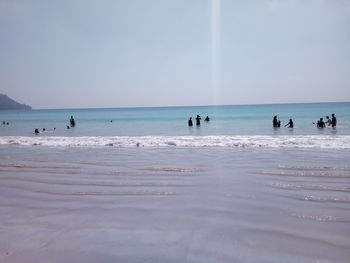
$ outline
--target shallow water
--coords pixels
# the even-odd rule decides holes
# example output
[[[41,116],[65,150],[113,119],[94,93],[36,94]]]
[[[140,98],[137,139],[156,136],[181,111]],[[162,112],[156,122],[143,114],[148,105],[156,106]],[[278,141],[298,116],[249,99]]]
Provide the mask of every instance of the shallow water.
[[[350,179],[349,150],[281,148],[171,147],[55,147],[8,145],[0,145],[0,262],[195,262],[349,262],[350,254],[349,228],[350,218]]]
[[[149,108],[83,109],[16,111],[0,111],[0,121],[10,122],[10,125],[0,125],[0,136],[34,136],[33,132],[36,127],[41,131],[44,127],[46,131],[39,136],[63,136],[67,137],[96,136],[210,136],[261,135],[272,136],[285,135],[289,136],[302,135],[350,135],[350,103],[310,103],[308,104],[247,105],[224,106],[178,107]],[[328,128],[324,129],[317,129],[313,123],[327,115],[331,116],[332,112],[336,114],[338,120],[337,129]],[[294,129],[283,128],[277,129],[272,129],[272,119],[274,115],[278,115],[278,119],[282,120],[282,126],[286,124],[291,117],[294,121]],[[202,118],[201,127],[187,127],[187,121],[189,117],[195,118],[198,113]],[[66,130],[71,114],[75,118],[77,126],[73,129]],[[208,115],[212,118],[208,124],[203,120]]]

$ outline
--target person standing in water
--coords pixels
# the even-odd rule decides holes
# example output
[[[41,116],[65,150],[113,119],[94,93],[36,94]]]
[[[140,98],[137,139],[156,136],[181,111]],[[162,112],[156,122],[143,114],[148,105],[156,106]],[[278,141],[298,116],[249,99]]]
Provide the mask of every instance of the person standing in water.
[[[193,126],[192,117],[190,117],[188,121],[188,126]]]
[[[333,128],[335,128],[337,124],[337,120],[334,113],[332,115],[331,124]]]
[[[70,126],[73,127],[75,126],[75,121],[73,117],[74,116],[71,116],[70,121]]]
[[[289,122],[283,127],[286,127],[287,125],[289,129],[290,128],[293,128],[294,127],[292,119],[289,119]],[[289,125],[289,126],[288,126],[288,125]]]
[[[196,120],[196,125],[199,126],[200,126],[200,122],[201,118],[199,115],[197,115]]]
[[[274,116],[273,119],[273,127],[275,128],[279,127],[278,128],[280,127],[280,123],[281,123],[278,119],[277,121],[277,116]]]
[[[319,118],[321,119],[317,122],[317,127],[320,128],[325,128],[326,125],[325,124],[323,120],[323,118]]]
[[[207,122],[211,121],[210,120],[209,116],[206,116],[205,121]]]

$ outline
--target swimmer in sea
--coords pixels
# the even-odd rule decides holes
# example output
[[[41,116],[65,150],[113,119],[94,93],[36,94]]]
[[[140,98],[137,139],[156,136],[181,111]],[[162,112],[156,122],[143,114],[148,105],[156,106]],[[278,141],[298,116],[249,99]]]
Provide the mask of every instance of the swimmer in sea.
[[[190,117],[188,121],[188,126],[193,126],[192,117]]]
[[[273,119],[273,127],[275,128],[280,127],[280,124],[278,120],[277,121],[277,116],[274,116]]]
[[[197,115],[196,120],[196,125],[199,126],[200,126],[200,122],[201,118],[199,115]]]
[[[332,117],[331,123],[332,122],[331,124],[333,128],[335,128],[337,124],[337,120],[334,113],[333,112]]]
[[[317,127],[320,128],[325,128],[325,124],[323,120],[323,118],[319,118],[321,119],[317,122]]]
[[[73,117],[74,116],[71,116],[70,121],[71,128],[72,127],[76,126],[75,125],[75,121]]]
[[[328,117],[330,116],[326,116],[326,118],[325,125],[326,123],[329,127],[332,123],[332,122],[330,118]]]
[[[294,127],[292,119],[289,119],[289,122],[283,127],[286,127],[287,125],[289,129],[290,128],[293,128]],[[288,126],[288,125],[289,125],[289,126]]]

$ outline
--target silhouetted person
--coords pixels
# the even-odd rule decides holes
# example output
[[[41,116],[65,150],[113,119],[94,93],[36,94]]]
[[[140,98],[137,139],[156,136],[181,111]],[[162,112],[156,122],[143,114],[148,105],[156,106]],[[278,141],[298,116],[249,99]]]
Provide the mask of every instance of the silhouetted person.
[[[9,125],[9,122],[5,123],[8,125]]]
[[[207,122],[211,121],[210,120],[209,116],[206,116],[205,121]]]
[[[290,128],[293,128],[294,127],[292,119],[289,119],[289,122],[283,127],[286,127],[287,125],[289,129]],[[288,126],[288,125],[289,125],[289,126]]]
[[[69,129],[71,128],[67,125],[67,127],[65,128]]]
[[[34,132],[35,134],[39,134],[39,130],[36,128]]]
[[[188,126],[193,126],[192,118],[190,117],[188,121]]]
[[[323,120],[323,118],[319,118],[321,119],[317,122],[317,127],[320,128],[325,128],[325,124]]]
[[[199,126],[200,124],[201,117],[198,115],[197,114],[196,121],[196,125]]]
[[[328,117],[330,116],[326,116],[326,118],[325,125],[326,123],[329,127],[332,123],[332,122],[330,118]]]
[[[281,121],[277,120],[277,116],[274,116],[273,119],[273,126],[274,128],[279,127],[280,127],[280,122]]]
[[[46,131],[45,127],[44,129],[43,127],[43,131]]]
[[[331,123],[332,127],[336,127],[337,123],[337,120],[334,113],[333,112],[332,117]]]
[[[70,121],[71,128],[72,127],[76,126],[75,125],[75,121],[73,117],[74,116],[71,116]]]
[[[2,123],[4,126],[6,124],[4,120]]]

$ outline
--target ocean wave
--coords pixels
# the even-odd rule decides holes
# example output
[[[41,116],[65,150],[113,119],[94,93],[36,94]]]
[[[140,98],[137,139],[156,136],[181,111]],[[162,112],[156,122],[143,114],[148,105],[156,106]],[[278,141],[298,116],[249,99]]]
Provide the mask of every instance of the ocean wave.
[[[0,136],[0,145],[44,146],[57,147],[102,147],[106,146],[113,147],[215,147],[238,148],[312,148],[335,149],[350,149],[350,136],[346,135],[342,136],[128,136],[88,137],[68,137],[48,136],[44,137],[34,136]]]

